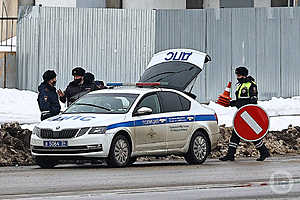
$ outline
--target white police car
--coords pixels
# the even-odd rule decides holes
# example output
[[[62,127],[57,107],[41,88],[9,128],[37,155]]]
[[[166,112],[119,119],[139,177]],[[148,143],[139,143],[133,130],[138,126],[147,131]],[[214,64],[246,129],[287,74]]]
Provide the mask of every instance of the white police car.
[[[184,156],[187,162],[191,164],[200,164],[204,162],[211,151],[216,145],[219,134],[219,129],[217,123],[217,117],[214,111],[194,100],[194,96],[184,91],[193,81],[201,71],[205,62],[211,59],[205,54],[194,50],[184,49],[172,49],[155,54],[137,86],[133,88],[118,88],[102,90],[89,93],[78,100],[63,113],[43,121],[35,127],[31,139],[31,151],[38,165],[44,168],[54,167],[60,160],[73,159],[105,159],[110,167],[123,167],[133,163],[137,157],[149,155],[156,156],[161,156],[173,154]],[[112,85],[122,85],[120,82]]]

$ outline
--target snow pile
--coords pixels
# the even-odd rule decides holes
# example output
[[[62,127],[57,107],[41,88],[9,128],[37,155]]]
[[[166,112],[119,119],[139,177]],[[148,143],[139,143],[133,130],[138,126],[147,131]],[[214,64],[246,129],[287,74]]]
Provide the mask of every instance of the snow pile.
[[[284,155],[288,154],[291,155],[295,155],[300,154],[300,127],[298,126],[292,127],[294,126],[289,126],[288,128],[281,131],[273,131],[269,132],[263,140],[266,146],[269,150],[272,156]],[[210,158],[219,158],[223,156],[227,153],[228,147],[229,142],[233,128],[228,128],[220,127],[221,136],[218,141],[217,147],[211,153]],[[236,152],[235,157],[259,157],[259,152],[252,143],[241,140]]]
[[[6,89],[0,88],[0,124],[8,122],[19,122],[20,124],[27,123],[36,123],[40,122],[40,113],[37,100],[38,94],[34,92],[30,91],[13,89]]]
[[[283,99],[285,98],[273,98],[268,101],[259,101],[258,104],[260,106],[265,110],[270,117],[270,131],[280,131],[284,129],[287,129],[289,125],[300,126],[300,96],[289,98]],[[224,125],[227,127],[232,127],[232,123],[234,115],[237,110],[235,107],[224,107],[214,102],[210,102],[208,106],[216,111],[219,121],[219,125]]]

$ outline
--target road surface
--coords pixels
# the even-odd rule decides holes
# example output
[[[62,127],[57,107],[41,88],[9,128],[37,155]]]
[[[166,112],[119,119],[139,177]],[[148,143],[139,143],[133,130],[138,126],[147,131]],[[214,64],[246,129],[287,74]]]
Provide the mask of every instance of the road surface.
[[[58,199],[68,200],[85,199],[146,199],[234,199],[299,199],[300,195],[300,157],[278,157],[269,159],[264,162],[258,162],[253,159],[244,159],[233,162],[223,162],[213,159],[209,159],[202,165],[188,165],[183,161],[173,161],[139,162],[128,168],[108,168],[102,165],[60,165],[53,169],[41,169],[37,166],[23,167],[6,167],[0,168],[0,199],[19,199],[34,200],[47,199],[51,200]]]

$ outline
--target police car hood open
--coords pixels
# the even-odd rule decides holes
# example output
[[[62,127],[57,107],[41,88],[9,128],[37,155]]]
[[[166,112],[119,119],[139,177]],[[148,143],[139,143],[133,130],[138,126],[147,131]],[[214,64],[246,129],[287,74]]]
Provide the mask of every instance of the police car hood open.
[[[170,49],[155,54],[152,58],[146,70],[142,76],[139,82],[158,82],[165,83],[161,87],[179,90],[180,91],[184,91],[203,69],[204,63],[210,61],[210,57],[205,53],[200,52],[195,50],[187,49]]]

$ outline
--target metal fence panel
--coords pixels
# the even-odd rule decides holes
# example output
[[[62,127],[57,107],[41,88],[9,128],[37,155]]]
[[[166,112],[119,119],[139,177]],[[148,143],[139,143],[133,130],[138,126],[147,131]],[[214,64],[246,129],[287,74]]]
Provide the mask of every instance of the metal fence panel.
[[[204,52],[206,51],[205,45],[206,37],[206,15],[205,10],[158,10],[156,14],[156,38],[155,52],[158,52],[162,50],[173,48],[186,48],[198,50]],[[206,80],[205,72],[201,72],[201,73],[197,80],[193,89],[193,93],[197,94],[197,99],[201,101],[206,101],[207,97],[206,96],[205,84],[206,85],[205,78]]]
[[[233,71],[238,65],[246,65],[250,70],[250,74],[257,79],[259,90],[259,99],[264,100],[276,96],[290,97],[300,94],[300,70],[298,66],[300,58],[297,54],[300,50],[300,8],[249,8],[227,9],[189,10],[150,10],[128,9],[63,8],[48,8],[32,7],[19,18],[18,27],[17,53],[18,75],[18,88],[36,90],[38,85],[42,81],[41,74],[48,69],[55,69],[58,73],[58,88],[65,88],[72,78],[71,69],[77,65],[84,66],[87,70],[95,74],[97,79],[101,79],[105,81],[137,81],[155,52],[172,48],[190,48],[209,53],[212,58],[212,62],[208,64],[200,75],[193,90],[200,102],[207,102],[215,99],[224,89],[228,80],[232,80],[236,84],[236,78]]]
[[[79,65],[84,67],[89,71],[95,74],[96,78],[105,81],[137,81],[147,65],[154,52],[155,11],[149,10],[133,10],[98,9],[92,8],[87,9],[77,8],[44,8],[34,7],[38,10],[38,14],[34,17],[21,18],[18,29],[19,41],[18,56],[19,80],[19,88],[24,89],[36,89],[38,85],[42,80],[41,77],[43,72],[48,69],[55,69],[58,73],[58,88],[65,88],[71,79],[71,69],[75,66]],[[26,71],[30,69],[32,73]]]
[[[256,33],[255,29],[256,25],[255,20],[255,9],[240,8],[242,9],[232,9],[232,71],[238,66],[242,65],[248,67],[250,74],[254,77],[256,77],[256,43],[255,45],[256,37]],[[236,84],[236,78],[234,73],[232,73],[232,79],[234,84]]]
[[[258,83],[259,99],[264,100],[280,96],[280,33],[280,10],[277,8],[273,9],[267,8],[256,8],[256,49],[257,69],[257,73],[256,78]]]
[[[37,73],[38,69],[39,47],[39,21],[36,17],[39,13],[38,7],[31,8],[23,7],[24,10],[19,13],[23,13],[22,19],[19,18],[17,30],[17,88],[24,89],[35,90],[38,81],[38,77]]]
[[[281,58],[280,56],[281,62],[281,96],[285,97],[289,97],[297,95],[300,95],[300,66],[299,68],[300,58],[299,54],[300,50],[300,33],[299,35],[300,27],[300,8],[282,8],[281,11]]]
[[[206,85],[207,93],[207,101],[216,100],[219,94],[223,92],[226,86],[227,82],[231,80],[231,50],[231,33],[232,29],[231,24],[231,9],[207,9],[207,53],[211,56],[212,60],[208,65],[206,69],[207,81]]]

